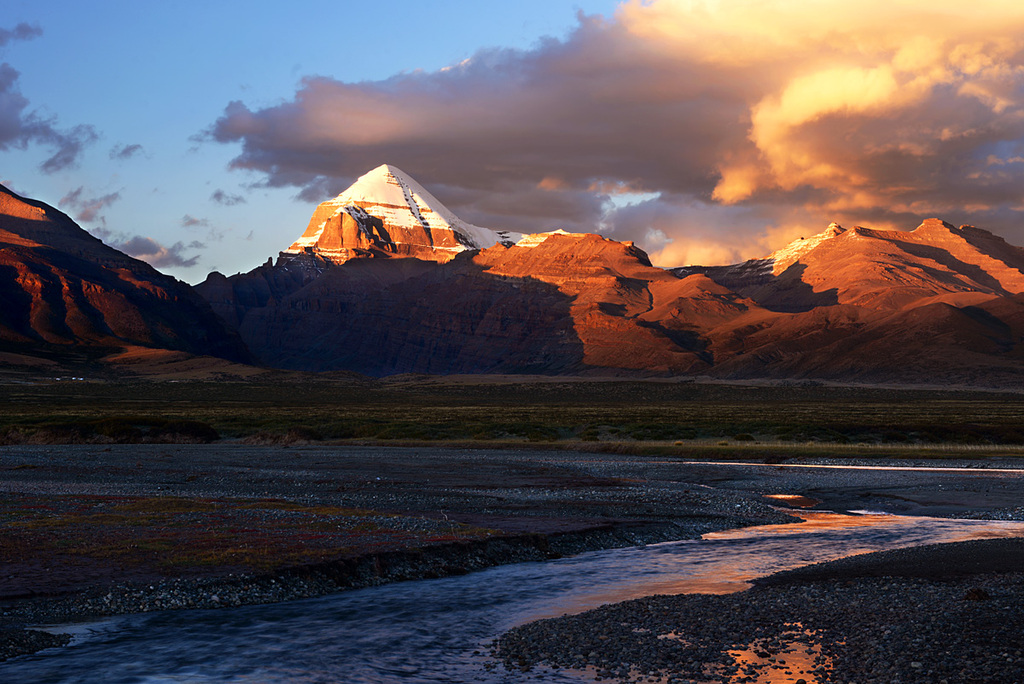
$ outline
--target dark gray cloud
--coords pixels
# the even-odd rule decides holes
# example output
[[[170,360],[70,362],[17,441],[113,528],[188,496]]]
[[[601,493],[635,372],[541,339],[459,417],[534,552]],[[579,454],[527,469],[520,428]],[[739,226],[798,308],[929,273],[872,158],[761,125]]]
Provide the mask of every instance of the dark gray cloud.
[[[181,225],[186,228],[203,227],[208,227],[210,222],[206,219],[202,219],[194,217],[186,213],[181,220]]]
[[[55,118],[42,116],[37,111],[28,111],[29,102],[20,92],[17,86],[19,73],[6,62],[0,65],[0,151],[12,148],[25,149],[32,143],[53,149],[53,154],[41,163],[40,168],[44,173],[51,174],[77,165],[85,148],[96,141],[99,137],[94,127],[87,125],[80,125],[67,129],[58,128]]]
[[[22,40],[29,40],[41,36],[43,32],[41,28],[37,25],[32,25],[25,23],[19,23],[12,29],[0,28],[0,48],[13,41]]]
[[[16,84],[19,74],[15,69],[8,64],[4,63],[0,65],[0,149],[6,149],[11,145],[17,145],[24,146],[34,133],[32,129],[33,123],[26,121],[26,116],[24,112],[28,105],[28,100],[21,95]]]
[[[144,150],[141,144],[130,144],[126,145],[118,144],[113,147],[109,153],[109,158],[112,160],[127,160],[143,153]]]
[[[53,155],[42,162],[40,168],[44,173],[51,174],[69,168],[77,166],[85,148],[98,140],[99,136],[94,127],[90,125],[79,125],[61,132],[48,123],[46,135],[37,136],[38,141],[55,148]]]
[[[205,239],[209,242],[219,242],[223,240],[226,234],[231,229],[225,230],[220,229],[211,223],[209,219],[196,217],[189,214],[185,214],[180,221],[180,225],[191,233],[205,228]]]
[[[201,249],[205,247],[203,243],[195,241],[188,244],[178,242],[170,246],[165,246],[152,238],[143,236],[132,236],[120,241],[107,242],[109,245],[131,256],[145,261],[156,268],[173,267],[179,267],[188,268],[196,265],[200,255],[185,256],[184,251],[196,249]]]
[[[468,188],[451,185],[436,184],[429,187],[429,191],[450,207],[458,207],[456,212],[460,218],[477,225],[496,226],[512,231],[528,233],[561,229],[571,232],[594,232],[603,217],[608,196],[601,192],[563,188],[538,188],[532,184],[500,183],[493,189]],[[495,224],[498,216],[501,224]]]
[[[490,50],[461,65],[435,73],[404,74],[385,81],[348,84],[325,78],[306,78],[293,101],[254,111],[241,102],[232,102],[208,133],[213,140],[243,145],[232,167],[263,172],[269,186],[298,186],[302,200],[324,199],[379,163],[393,163],[424,183],[438,198],[466,219],[496,228],[539,229],[550,224],[595,229],[604,187],[654,190],[669,187],[689,193],[710,195],[716,180],[707,171],[730,141],[743,140],[746,131],[734,124],[743,114],[743,102],[728,92],[716,93],[689,77],[694,69],[638,51],[620,26],[586,18],[568,42],[548,41],[534,51]],[[689,141],[678,140],[681,129],[694,132]]]
[[[240,204],[246,203],[247,200],[242,195],[230,194],[220,189],[216,189],[211,195],[211,200],[219,204],[226,206],[234,206]]]
[[[121,198],[120,191],[96,197],[86,197],[84,186],[80,186],[70,191],[59,201],[58,206],[63,209],[68,209],[77,221],[88,223],[97,222],[105,226],[106,222],[104,215],[99,214],[103,209],[113,204]]]
[[[105,244],[128,255],[142,260],[157,268],[174,267],[190,268],[198,264],[200,254],[186,254],[186,252],[206,249],[206,244],[195,239],[189,242],[179,241],[167,247],[152,237],[136,235],[110,230],[104,227],[95,227],[88,232],[103,240]]]

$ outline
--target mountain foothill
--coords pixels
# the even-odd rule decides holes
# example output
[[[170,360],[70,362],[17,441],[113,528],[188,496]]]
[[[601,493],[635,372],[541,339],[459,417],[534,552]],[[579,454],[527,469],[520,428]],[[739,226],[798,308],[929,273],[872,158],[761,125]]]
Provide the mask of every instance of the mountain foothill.
[[[0,188],[0,352],[27,357],[73,351],[115,355],[119,349],[157,349],[291,371],[352,371],[373,377],[405,373],[674,377],[1016,387],[1024,369],[1024,250],[981,228],[952,225],[931,217],[907,232],[831,225],[819,234],[797,240],[763,258],[732,265],[659,268],[636,245],[586,233],[542,232],[525,235],[489,229],[463,222],[406,173],[385,164],[367,173],[345,192],[317,207],[305,231],[274,259],[250,271],[228,277],[215,272],[193,288],[101,243],[56,209]]]

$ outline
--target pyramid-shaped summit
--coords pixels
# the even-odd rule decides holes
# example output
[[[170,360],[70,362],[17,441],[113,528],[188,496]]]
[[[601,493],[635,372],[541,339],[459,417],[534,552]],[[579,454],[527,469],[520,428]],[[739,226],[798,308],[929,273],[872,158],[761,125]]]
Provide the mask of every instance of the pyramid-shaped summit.
[[[352,258],[382,256],[414,257],[426,260],[446,262],[463,250],[488,248],[498,243],[512,244],[520,238],[519,234],[482,228],[462,221],[411,177],[396,167],[385,163],[362,176],[352,186],[336,197],[320,204],[314,212],[306,231],[281,255],[313,254],[331,262],[340,264]]]

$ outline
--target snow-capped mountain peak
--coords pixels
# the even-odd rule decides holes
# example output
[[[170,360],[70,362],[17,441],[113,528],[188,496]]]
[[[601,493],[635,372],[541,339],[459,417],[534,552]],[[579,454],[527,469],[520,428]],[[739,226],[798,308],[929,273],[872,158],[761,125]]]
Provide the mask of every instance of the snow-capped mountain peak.
[[[337,264],[358,256],[407,256],[436,261],[447,261],[462,250],[486,248],[499,243],[511,244],[523,236],[515,233],[491,230],[462,221],[413,178],[393,165],[384,164],[365,174],[340,195],[318,206],[304,234],[282,254],[311,252]]]

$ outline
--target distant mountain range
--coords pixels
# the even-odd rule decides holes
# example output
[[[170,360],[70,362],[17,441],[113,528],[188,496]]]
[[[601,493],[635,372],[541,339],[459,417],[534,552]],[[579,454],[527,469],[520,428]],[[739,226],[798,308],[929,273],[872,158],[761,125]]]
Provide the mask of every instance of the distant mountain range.
[[[478,373],[673,376],[686,375],[733,379],[815,379],[851,382],[1019,386],[1024,367],[1024,251],[983,230],[930,219],[908,232],[830,226],[818,235],[800,239],[766,257],[729,266],[658,268],[632,243],[558,231],[525,236],[477,227],[462,221],[401,170],[385,164],[362,177],[349,190],[317,207],[306,231],[276,258],[249,272],[228,277],[215,272],[193,289],[101,244],[55,210],[4,190],[0,197],[0,289],[6,302],[0,315],[0,339],[10,345],[141,345],[210,354],[276,368],[313,371],[346,370],[372,375],[403,373]]]

